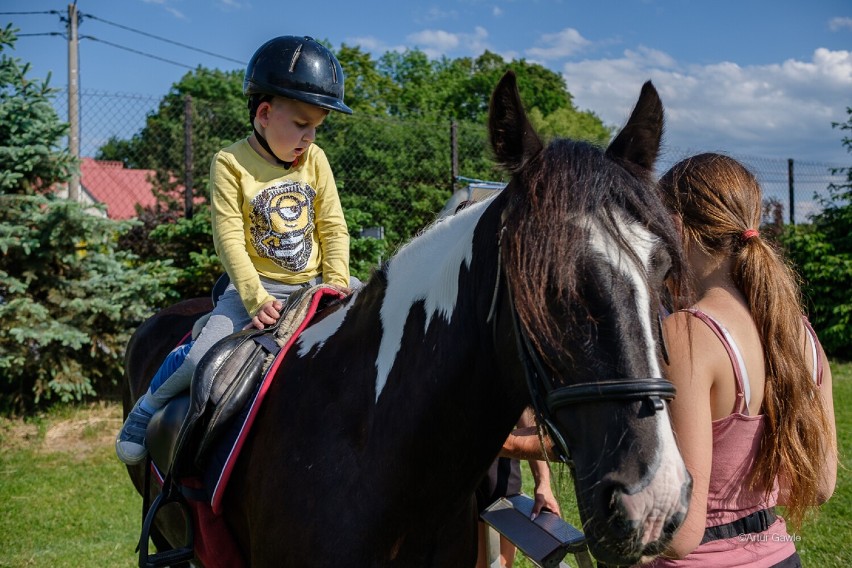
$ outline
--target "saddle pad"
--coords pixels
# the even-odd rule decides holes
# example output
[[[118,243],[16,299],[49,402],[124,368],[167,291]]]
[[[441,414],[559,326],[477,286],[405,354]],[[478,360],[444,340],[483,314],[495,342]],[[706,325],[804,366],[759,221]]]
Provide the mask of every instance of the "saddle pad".
[[[233,534],[230,528],[221,516],[213,514],[209,502],[187,497],[186,502],[191,515],[190,520],[194,529],[193,545],[196,556],[205,568],[245,568],[246,565]],[[203,492],[202,483],[198,478],[181,480],[182,493]],[[165,477],[153,462],[150,465],[150,470],[156,482],[162,488],[165,482]]]
[[[223,496],[237,459],[269,387],[281,362],[304,328],[311,322],[323,300],[341,299],[346,296],[344,289],[322,283],[309,290],[304,296],[303,306],[288,312],[291,321],[282,323],[276,340],[282,343],[282,348],[265,372],[263,379],[259,382],[255,393],[243,411],[234,418],[235,427],[226,435],[218,458],[214,457],[207,465],[205,475],[205,485],[210,491],[212,512],[217,515],[221,514]]]

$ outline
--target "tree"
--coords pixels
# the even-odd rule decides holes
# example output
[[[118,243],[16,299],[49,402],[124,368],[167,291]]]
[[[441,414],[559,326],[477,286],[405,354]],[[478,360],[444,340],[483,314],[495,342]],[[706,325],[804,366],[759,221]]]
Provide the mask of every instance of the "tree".
[[[846,183],[833,183],[828,186],[828,198],[821,199],[822,211],[813,221],[824,233],[828,242],[838,251],[846,253],[852,253],[852,166],[844,168],[831,168],[832,175],[846,175]],[[841,142],[848,152],[852,155],[852,107],[847,107],[847,119],[845,123],[833,122],[832,126],[846,132],[843,136]]]
[[[346,101],[355,111],[352,117],[331,113],[318,133],[317,143],[327,153],[339,188],[344,212],[352,236],[351,263],[354,274],[365,279],[378,257],[384,257],[432,221],[452,193],[450,137],[451,124],[456,123],[460,175],[491,180],[499,175],[490,157],[485,126],[490,96],[496,82],[510,68],[518,73],[521,96],[545,136],[570,136],[606,145],[612,132],[593,113],[578,111],[561,75],[526,60],[508,61],[488,50],[476,58],[432,59],[418,49],[384,53],[377,61],[359,48],[343,45],[336,53],[346,74]],[[242,71],[222,72],[198,67],[175,84],[141,131],[128,140],[111,139],[101,150],[100,157],[156,170],[162,191],[159,208],[142,214],[146,224],[129,235],[123,243],[148,259],[181,259],[181,266],[188,266],[178,285],[181,295],[198,294],[192,284],[212,285],[215,266],[209,229],[200,224],[152,232],[159,225],[187,223],[173,214],[183,209],[179,195],[173,193],[182,180],[184,96],[192,96],[196,195],[206,199],[207,165],[214,152],[228,143],[250,133],[242,90]],[[360,242],[360,230],[376,226],[385,227],[385,239]]]
[[[48,86],[50,76],[43,80],[30,80],[25,76],[29,71],[29,64],[21,64],[20,60],[0,53],[0,192],[32,195],[48,191],[54,183],[68,179],[76,163],[68,152],[57,152],[50,146],[67,133],[67,126],[59,122],[50,102],[50,97],[55,91]],[[10,24],[0,31],[0,52],[8,48],[13,49],[17,40],[16,31]]]
[[[251,132],[245,98],[242,94],[243,71],[220,71],[199,67],[185,75],[174,85],[160,103],[156,112],[149,115],[142,130],[126,141],[113,137],[99,149],[97,159],[122,161],[127,167],[156,170],[155,193],[158,198],[157,210],[184,211],[185,129],[187,99],[189,103],[192,137],[192,174],[194,195],[203,198],[209,197],[208,184],[210,161],[215,152]]]
[[[28,67],[3,53],[0,59],[0,160],[3,174],[0,189],[0,322],[0,406],[17,411],[51,400],[79,400],[115,383],[121,374],[124,347],[133,326],[148,314],[152,302],[163,301],[172,273],[167,263],[149,263],[134,269],[135,257],[116,248],[116,237],[129,226],[88,211],[81,204],[58,198],[51,192],[68,179],[75,166],[71,156],[56,145],[67,129],[51,108],[49,82],[27,79]],[[0,32],[0,51],[14,47],[16,30],[8,26]]]
[[[846,182],[828,185],[828,197],[820,199],[823,210],[813,217],[810,224],[790,226],[780,239],[803,280],[803,288],[810,318],[827,352],[836,356],[848,358],[852,349],[852,248],[852,167],[832,169],[832,174],[846,174]],[[848,117],[845,123],[833,123],[833,127],[852,132],[852,106],[846,109]],[[842,137],[842,145],[852,154],[852,138],[847,134]]]
[[[127,141],[112,138],[99,150],[98,159],[117,160],[130,167],[156,170],[155,193],[157,204],[147,210],[140,209],[137,214],[142,223],[133,228],[122,237],[120,245],[145,259],[156,261],[174,261],[178,269],[174,284],[174,296],[184,298],[208,295],[218,276],[223,270],[213,249],[209,209],[207,204],[210,161],[216,151],[251,133],[246,100],[242,93],[243,72],[212,70],[200,67],[182,76],[160,103],[156,112],[148,116],[142,130]],[[192,164],[193,194],[197,200],[192,219],[187,219],[184,212],[185,129],[187,100],[192,127]]]

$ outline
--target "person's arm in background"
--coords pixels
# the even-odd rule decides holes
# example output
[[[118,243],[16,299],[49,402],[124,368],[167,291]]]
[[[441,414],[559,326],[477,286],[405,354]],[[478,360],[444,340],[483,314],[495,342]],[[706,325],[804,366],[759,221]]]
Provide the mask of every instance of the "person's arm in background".
[[[510,434],[503,446],[499,456],[524,460],[528,462],[534,481],[535,502],[532,512],[533,520],[544,508],[558,515],[561,514],[559,504],[554,495],[551,484],[551,472],[549,464],[544,458],[550,459],[554,455],[549,452],[547,456],[539,438],[535,424],[534,412],[528,407],[523,413],[517,424],[517,428]],[[549,439],[545,439],[545,443],[549,448],[551,445]]]

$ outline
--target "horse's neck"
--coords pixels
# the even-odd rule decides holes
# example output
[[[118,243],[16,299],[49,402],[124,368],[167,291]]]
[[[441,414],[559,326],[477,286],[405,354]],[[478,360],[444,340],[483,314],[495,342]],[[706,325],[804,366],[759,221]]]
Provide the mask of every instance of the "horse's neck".
[[[401,250],[389,263],[380,310],[381,334],[376,355],[376,404],[381,413],[407,412],[411,414],[413,436],[420,436],[426,442],[442,434],[459,446],[447,449],[447,454],[465,459],[471,455],[465,439],[474,446],[495,429],[504,429],[499,413],[509,417],[508,429],[521,413],[516,400],[507,402],[501,394],[506,386],[499,381],[501,355],[494,352],[492,323],[487,320],[497,278],[497,208],[488,211],[491,200],[474,205],[435,225]],[[433,451],[442,452],[445,448],[439,446]]]
[[[359,362],[350,367],[375,370],[357,375],[358,388],[374,387],[374,406],[366,412],[377,415],[409,414],[411,435],[419,428],[434,428],[442,414],[470,417],[472,422],[467,429],[473,433],[481,427],[475,421],[488,416],[486,406],[492,395],[480,396],[481,391],[500,389],[496,377],[500,371],[491,341],[482,341],[492,335],[490,324],[486,321],[497,275],[497,246],[491,235],[497,235],[496,213],[486,213],[490,201],[473,205],[454,216],[435,224],[400,250],[389,262],[383,274],[372,279],[338,310],[304,332],[299,341],[299,352],[302,357],[317,349],[316,356],[332,368],[341,366],[340,357]],[[490,236],[474,243],[479,223],[489,225],[481,234]]]

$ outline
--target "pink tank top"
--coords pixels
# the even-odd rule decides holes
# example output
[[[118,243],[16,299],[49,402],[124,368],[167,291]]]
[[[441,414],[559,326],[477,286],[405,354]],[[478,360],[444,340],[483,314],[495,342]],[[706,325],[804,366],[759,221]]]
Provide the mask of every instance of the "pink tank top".
[[[697,309],[686,310],[708,325],[723,344],[731,360],[736,382],[736,401],[731,415],[712,422],[713,442],[713,456],[707,504],[707,527],[723,525],[744,517],[754,512],[777,505],[778,489],[777,481],[769,494],[749,490],[747,482],[754,465],[764,427],[765,415],[749,416],[748,405],[750,390],[746,368],[740,351],[727,329],[712,317]],[[656,567],[701,567],[716,568],[742,566],[769,567],[791,556],[800,536],[788,534],[784,519],[780,516],[765,532],[712,541],[700,545],[684,559],[678,560],[659,559],[650,565]],[[809,323],[805,320],[815,362],[814,379],[820,385],[822,377],[822,366],[816,347],[816,337]]]

